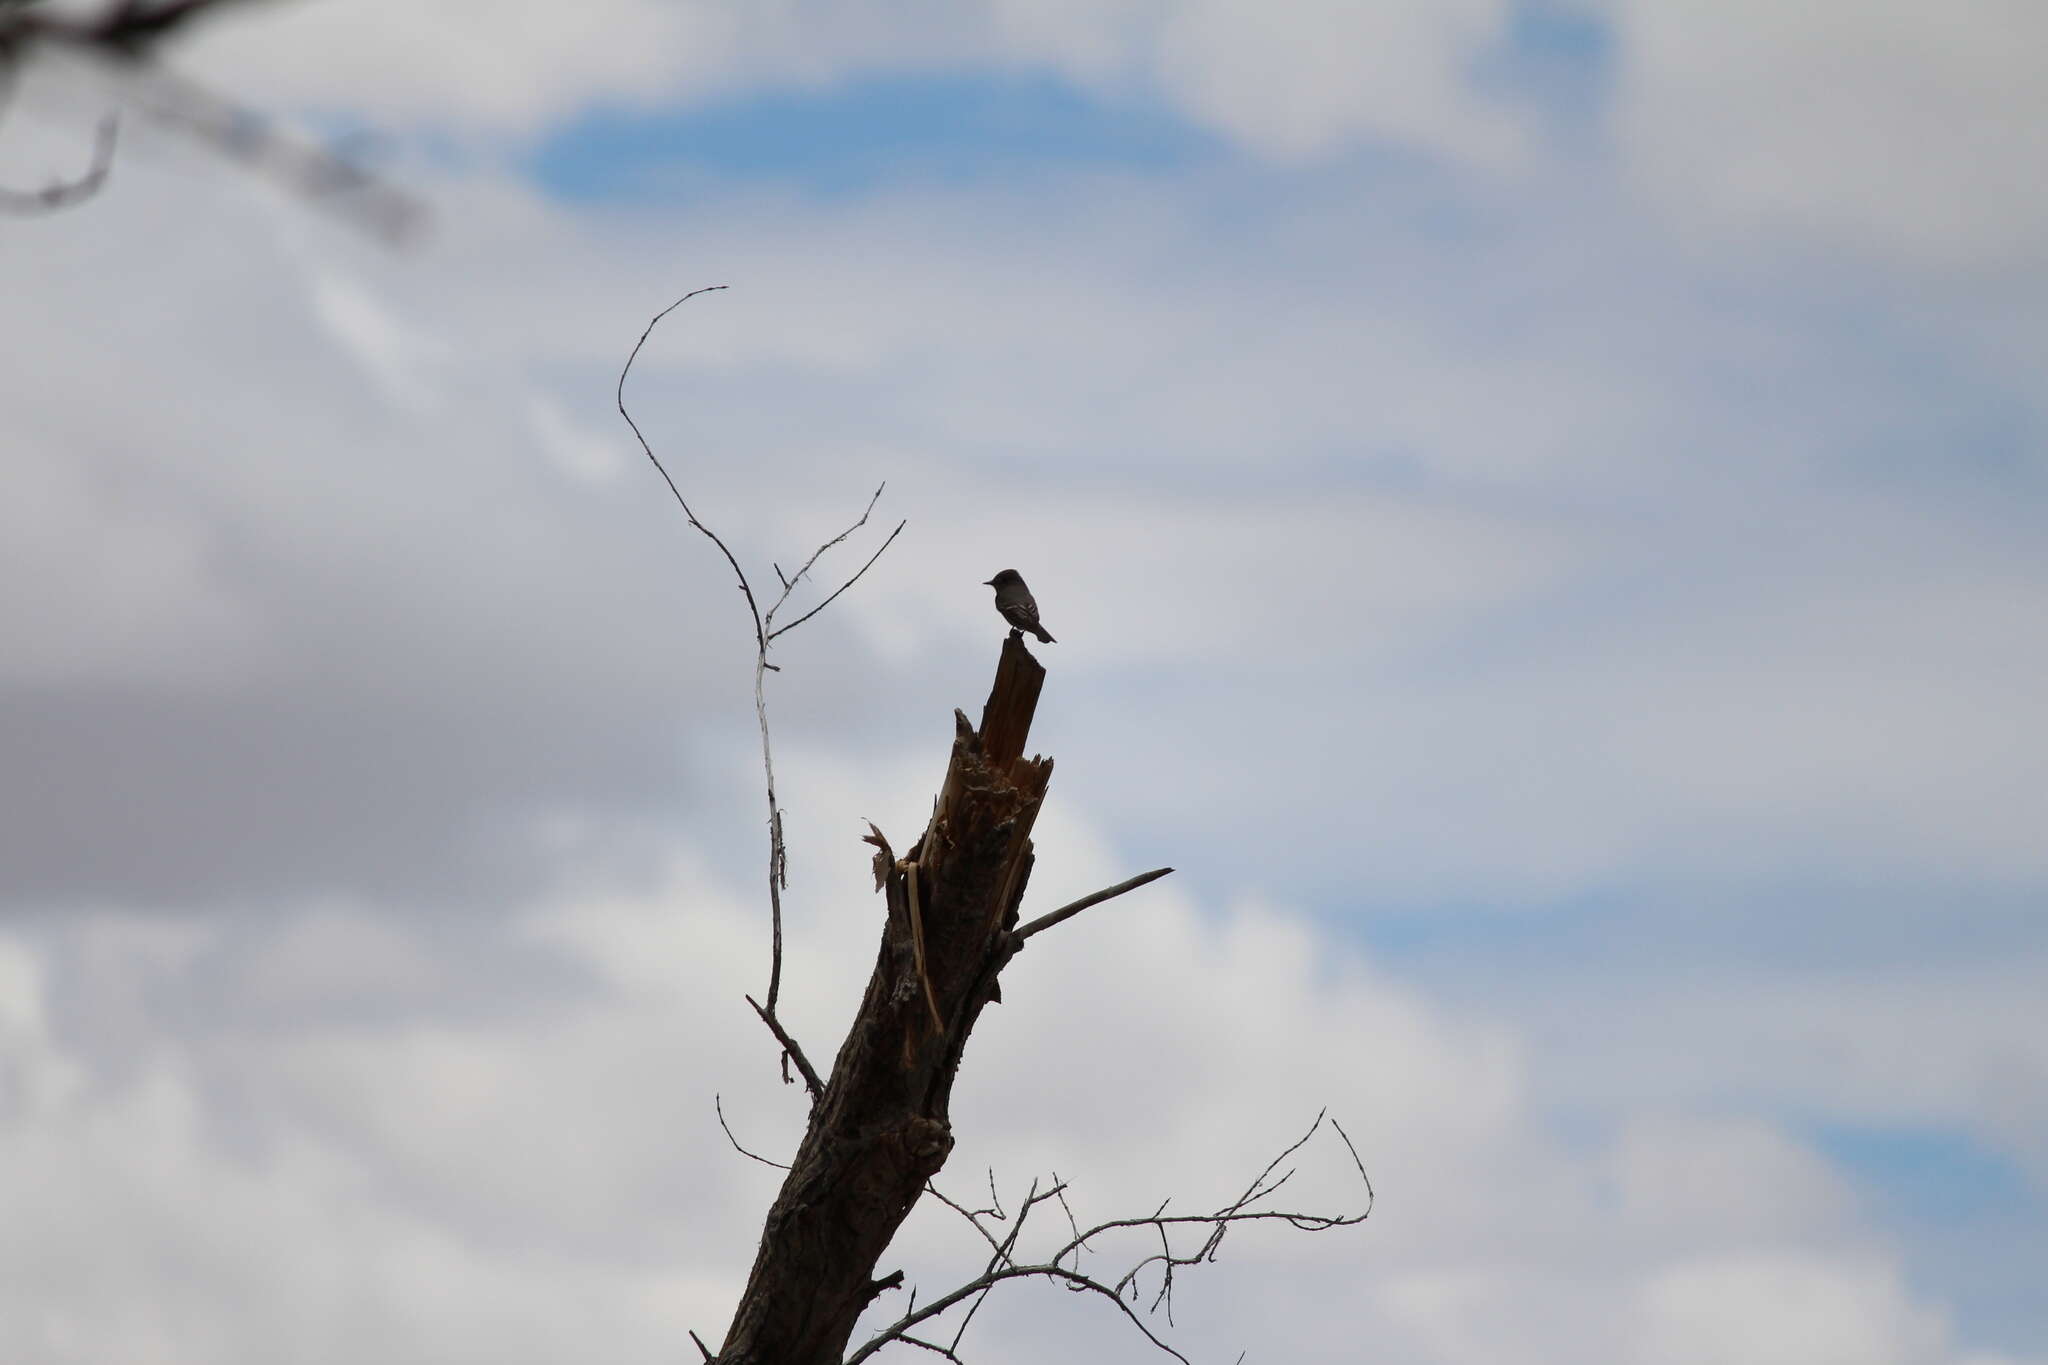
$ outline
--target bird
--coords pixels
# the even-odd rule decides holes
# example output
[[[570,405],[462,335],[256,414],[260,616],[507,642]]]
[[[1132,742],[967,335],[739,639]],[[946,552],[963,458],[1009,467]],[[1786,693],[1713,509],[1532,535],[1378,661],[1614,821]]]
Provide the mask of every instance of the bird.
[[[1015,569],[1003,569],[985,584],[995,588],[995,607],[1015,631],[1032,633],[1043,643],[1055,643],[1055,639],[1040,623],[1037,604],[1021,576]]]

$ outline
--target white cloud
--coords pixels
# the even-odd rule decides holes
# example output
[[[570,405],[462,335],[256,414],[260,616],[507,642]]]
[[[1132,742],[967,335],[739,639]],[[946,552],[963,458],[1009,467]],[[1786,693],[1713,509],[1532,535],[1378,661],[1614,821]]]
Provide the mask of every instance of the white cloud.
[[[1522,137],[1511,112],[1481,99],[1468,78],[1475,53],[1504,39],[1509,10],[1498,0],[1380,5],[1297,4],[1277,9],[1229,0],[1187,4],[1019,5],[1003,0],[977,5],[668,3],[622,0],[574,8],[438,0],[436,4],[315,4],[217,25],[193,46],[193,62],[209,78],[265,103],[346,108],[372,117],[478,132],[531,133],[593,105],[643,106],[968,66],[1023,71],[1045,66],[1116,96],[1161,97],[1181,114],[1261,154],[1288,161],[1321,155],[1361,138],[1379,138],[1497,166],[1520,153]]]
[[[1642,1335],[1637,1357],[1647,1365],[1711,1365],[1736,1359],[1761,1365],[1910,1365],[1954,1358],[1946,1349],[1940,1317],[1912,1303],[1890,1267],[1830,1261],[1808,1255],[1763,1253],[1710,1259],[1677,1265],[1650,1278],[1636,1297]]]
[[[293,1348],[303,1360],[555,1360],[601,1321],[619,1360],[668,1359],[688,1326],[713,1339],[738,1287],[775,1174],[730,1153],[708,1110],[715,1090],[744,1141],[773,1155],[788,1149],[801,1113],[737,994],[761,963],[759,909],[713,891],[699,862],[680,861],[654,889],[569,892],[496,929],[595,973],[567,993],[497,985],[505,1009],[460,1021],[434,1010],[383,1019],[337,1020],[324,996],[291,1002],[274,952],[228,957],[233,925],[180,933],[177,952],[146,921],[101,919],[8,934],[1,960],[65,993],[90,935],[99,993],[141,1008],[125,1059],[97,1048],[61,1013],[8,1034],[11,1061],[80,1080],[18,1100],[0,1138],[10,1219],[0,1241],[0,1341],[10,1358],[55,1364],[110,1358],[231,1365]],[[1815,1359],[1956,1360],[1938,1312],[1910,1293],[1826,1166],[1766,1124],[1644,1121],[1589,1161],[1562,1148],[1531,1111],[1525,1065],[1508,1038],[1462,1023],[1282,912],[1247,905],[1215,917],[1160,887],[1035,940],[979,1029],[954,1109],[962,1143],[945,1178],[964,1193],[993,1164],[1010,1198],[1031,1174],[1059,1169],[1083,1218],[1227,1195],[1326,1103],[1355,1137],[1381,1192],[1374,1220],[1350,1233],[1234,1235],[1220,1263],[1183,1281],[1177,1339],[1234,1342],[1324,1357],[1362,1336],[1387,1343],[1389,1360],[1689,1360],[1708,1343],[1805,1342]],[[795,1020],[816,1051],[827,1053],[867,969],[876,919],[861,896],[792,922]],[[920,1213],[891,1257],[930,1292],[968,1270],[953,1214]],[[1288,1200],[1309,1207],[1349,1206],[1360,1194],[1339,1149],[1309,1151]],[[1044,1331],[1026,1290],[989,1315],[988,1359],[1025,1359]],[[1053,877],[1104,877],[1090,834],[1063,814],[1041,829]],[[399,920],[321,909],[329,940],[404,942],[410,960],[439,951]],[[1083,1338],[1100,1342],[1123,1329],[1104,1312]],[[1321,1303],[1276,1317],[1274,1294]],[[1855,1357],[1873,1339],[1894,1355]]]
[[[446,364],[452,348],[398,320],[389,306],[358,285],[337,274],[321,274],[312,281],[312,313],[318,322],[382,388],[394,404],[415,411],[429,404],[446,385],[433,372]]]
[[[2037,169],[2048,160],[2048,88],[2040,79],[2039,53],[2048,43],[2048,13],[2026,0],[1995,0],[1960,11],[1900,1],[1787,5],[1713,0],[1619,0],[1610,8],[1618,37],[1618,92],[1611,125],[1633,173],[1670,205],[1677,223],[1780,234],[1818,244],[1838,241],[1966,269],[2002,261],[2039,260],[2039,245],[2048,238],[2048,192]]]
[[[2037,989],[2044,966],[2037,953],[1978,964],[1760,978],[1755,972],[1643,987],[1612,971],[1559,989],[1548,1005],[1512,1009],[1539,1042],[1545,1091],[1563,1109],[1695,1104],[1720,1110],[1819,1113],[1854,1122],[1929,1130],[1957,1129],[2019,1161],[2040,1188],[2048,1188],[2048,1148],[2040,1140],[2048,1110],[2048,1014]],[[1591,990],[1602,995],[1604,1009],[1631,1022],[1626,1030],[1589,1030],[1577,999]]]
[[[1474,95],[1469,70],[1477,53],[1505,36],[1510,7],[1495,0],[1460,0],[1456,3],[1359,6],[1332,0],[1267,7],[1235,0],[1203,0],[1173,9],[1159,35],[1156,78],[1183,111],[1269,156],[1292,160],[1329,152],[1349,139],[1376,136],[1499,167],[1521,150],[1521,131],[1506,111],[1490,110]]]
[[[1762,1122],[1683,1120],[1648,1112],[1628,1123],[1614,1142],[1607,1166],[1621,1217],[1640,1237],[1653,1238],[1669,1226],[1686,1226],[1704,1246],[1721,1240],[1739,1246],[1815,1237],[1853,1227],[1854,1199],[1846,1184],[1818,1155]]]
[[[210,27],[189,47],[192,70],[257,102],[359,110],[377,120],[415,120],[473,131],[531,132],[594,101],[643,102],[700,83],[714,89],[746,77],[743,7],[714,3],[650,3],[646,0],[613,0],[570,7],[477,0],[439,0],[429,4],[316,2],[238,16]]]

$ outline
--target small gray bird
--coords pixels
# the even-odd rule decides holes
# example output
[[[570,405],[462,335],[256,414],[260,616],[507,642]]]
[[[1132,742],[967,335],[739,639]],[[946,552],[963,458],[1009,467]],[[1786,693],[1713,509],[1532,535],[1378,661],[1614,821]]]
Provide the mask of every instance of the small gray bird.
[[[1043,643],[1057,642],[1040,624],[1038,606],[1020,574],[1015,569],[1003,569],[985,583],[995,588],[995,604],[998,611],[1016,631],[1032,633]]]

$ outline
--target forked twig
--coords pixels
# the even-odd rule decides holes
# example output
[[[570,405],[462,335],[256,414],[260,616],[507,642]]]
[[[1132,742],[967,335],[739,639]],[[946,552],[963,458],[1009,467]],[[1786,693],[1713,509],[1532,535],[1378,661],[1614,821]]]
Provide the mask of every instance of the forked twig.
[[[765,692],[766,673],[780,669],[767,658],[772,641],[814,617],[868,571],[907,523],[901,521],[863,566],[817,605],[794,621],[778,626],[775,618],[824,554],[865,526],[887,483],[878,487],[857,521],[815,549],[793,575],[784,575],[778,564],[772,565],[782,591],[764,611],[745,571],[730,546],[695,513],[669,470],[653,449],[625,404],[624,389],[629,373],[656,326],[692,298],[728,288],[720,284],[692,290],[654,314],[629,352],[615,385],[615,403],[650,463],[656,468],[688,522],[714,544],[734,574],[748,610],[756,646],[754,700],[760,738],[768,816],[769,846],[767,877],[771,915],[771,964],[764,1005],[747,998],[783,1047],[784,1079],[793,1060],[815,1101],[823,1092],[823,1082],[778,1018],[784,952],[782,892],[787,886],[787,856],[782,813],[776,788],[772,744]]]

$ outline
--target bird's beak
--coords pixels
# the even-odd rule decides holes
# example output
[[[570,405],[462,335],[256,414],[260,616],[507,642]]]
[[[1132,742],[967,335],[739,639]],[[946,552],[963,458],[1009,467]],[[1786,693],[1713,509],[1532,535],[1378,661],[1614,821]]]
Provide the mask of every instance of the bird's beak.
[[[985,580],[983,585],[994,586],[995,584],[995,579]]]

